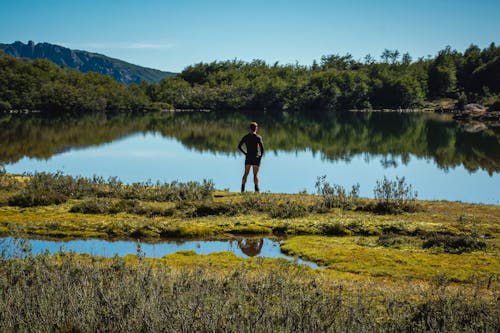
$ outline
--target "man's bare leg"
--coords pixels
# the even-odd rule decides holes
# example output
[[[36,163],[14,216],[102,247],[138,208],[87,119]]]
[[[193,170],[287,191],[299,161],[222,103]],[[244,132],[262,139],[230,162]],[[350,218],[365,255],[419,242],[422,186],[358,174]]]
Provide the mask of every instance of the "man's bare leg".
[[[259,166],[255,165],[253,165],[253,174],[254,178],[255,192],[259,192],[259,184],[258,186],[259,181],[258,174],[259,170]]]
[[[251,165],[245,165],[244,174],[242,178],[241,192],[244,192],[245,190],[245,185],[247,180],[248,174],[249,174]]]

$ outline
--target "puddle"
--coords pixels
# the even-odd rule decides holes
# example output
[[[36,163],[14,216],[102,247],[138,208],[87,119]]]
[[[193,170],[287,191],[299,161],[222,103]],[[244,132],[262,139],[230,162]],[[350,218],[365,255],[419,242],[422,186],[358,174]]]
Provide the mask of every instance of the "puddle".
[[[284,254],[280,251],[280,241],[267,238],[241,238],[243,239],[218,241],[214,240],[196,240],[190,241],[172,240],[155,243],[145,243],[141,242],[141,250],[146,257],[150,257],[159,258],[166,255],[180,251],[192,250],[199,254],[207,254],[225,251],[231,252],[240,257],[246,258],[258,256],[266,258],[282,258],[315,268],[319,267],[317,264],[288,256]],[[91,255],[111,257],[115,255],[122,256],[137,253],[137,242],[128,240],[115,241],[94,239],[82,240],[69,240],[65,241],[53,240],[36,240],[32,239],[27,241],[31,248],[33,254],[39,254],[47,251],[52,254],[61,251],[73,251],[76,253],[86,253]],[[0,238],[0,246],[12,243],[14,239],[10,237],[5,238]]]

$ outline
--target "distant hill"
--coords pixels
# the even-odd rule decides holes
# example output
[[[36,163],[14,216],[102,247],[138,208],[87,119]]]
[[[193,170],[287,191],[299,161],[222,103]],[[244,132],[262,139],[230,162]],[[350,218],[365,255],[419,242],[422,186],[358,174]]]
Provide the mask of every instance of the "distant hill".
[[[105,75],[110,75],[119,82],[126,84],[146,82],[158,82],[163,78],[175,75],[175,73],[162,71],[131,64],[124,61],[108,57],[100,54],[84,51],[71,49],[57,45],[46,43],[41,43],[35,44],[32,40],[25,44],[19,41],[9,44],[0,44],[0,49],[9,55],[19,58],[26,58],[30,59],[45,58],[59,65],[65,66],[76,69],[82,72],[96,72]]]

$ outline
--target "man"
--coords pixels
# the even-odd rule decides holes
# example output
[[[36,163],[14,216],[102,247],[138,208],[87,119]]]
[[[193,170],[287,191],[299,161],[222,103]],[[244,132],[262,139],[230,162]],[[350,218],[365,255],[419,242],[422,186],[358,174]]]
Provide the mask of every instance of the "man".
[[[255,192],[259,192],[258,179],[258,175],[261,159],[264,153],[264,148],[262,138],[261,136],[256,134],[258,127],[257,122],[250,122],[250,129],[251,131],[242,138],[237,148],[246,156],[245,161],[245,169],[244,174],[242,179],[241,192],[245,192],[245,186],[250,169],[252,166],[254,178]],[[246,152],[242,147],[244,143],[246,146]]]

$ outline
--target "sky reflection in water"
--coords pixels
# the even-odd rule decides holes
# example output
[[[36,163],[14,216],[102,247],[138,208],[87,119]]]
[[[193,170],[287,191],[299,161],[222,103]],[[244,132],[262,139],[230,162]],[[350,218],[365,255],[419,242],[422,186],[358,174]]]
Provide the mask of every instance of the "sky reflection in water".
[[[244,258],[258,256],[268,258],[282,258],[302,264],[306,265],[313,268],[318,268],[317,264],[290,257],[280,252],[280,241],[266,238],[250,238],[246,239],[232,240],[223,241],[207,240],[185,241],[167,241],[156,243],[141,243],[141,252],[147,257],[159,258],[180,251],[194,251],[198,254],[204,255],[212,253],[227,251]],[[66,241],[52,240],[28,240],[34,254],[39,254],[48,251],[51,255],[60,251],[72,251],[78,253],[85,253],[90,255],[110,257],[115,255],[122,256],[133,254],[137,254],[138,246],[138,242],[125,240],[117,241],[91,239],[87,240],[70,240]],[[4,244],[8,246],[14,239],[9,237],[0,239],[0,245]]]
[[[375,155],[366,153],[356,155],[349,160],[326,160],[321,153],[314,153],[308,149],[293,152],[269,151],[263,160],[260,175],[261,191],[269,191],[277,193],[296,193],[305,189],[310,193],[314,192],[314,186],[317,176],[326,175],[329,182],[341,185],[348,189],[355,183],[361,184],[360,195],[366,197],[373,197],[373,189],[377,181],[385,176],[391,178],[404,176],[411,185],[418,191],[418,199],[443,200],[500,204],[500,176],[498,172],[490,176],[483,170],[469,172],[463,166],[451,167],[447,170],[440,169],[432,159],[419,158],[410,153],[409,162],[405,165],[397,155],[394,160],[383,155]],[[42,171],[52,172],[61,171],[65,174],[88,176],[98,175],[105,178],[116,176],[124,182],[165,181],[184,181],[213,179],[217,188],[238,191],[240,186],[244,160],[242,155],[235,154],[204,152],[196,151],[185,146],[176,139],[170,138],[151,132],[131,135],[106,144],[76,149],[69,149],[46,160],[23,157],[18,163],[5,166],[8,172],[15,173]],[[254,186],[247,186],[250,190]]]

